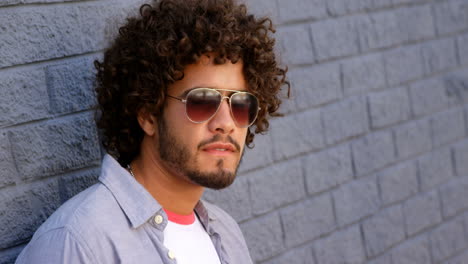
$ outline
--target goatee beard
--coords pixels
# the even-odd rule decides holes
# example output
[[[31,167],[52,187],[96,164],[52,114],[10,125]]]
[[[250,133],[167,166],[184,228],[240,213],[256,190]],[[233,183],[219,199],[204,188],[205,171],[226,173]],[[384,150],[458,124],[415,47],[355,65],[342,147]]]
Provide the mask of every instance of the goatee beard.
[[[168,167],[178,174],[184,176],[189,180],[194,183],[201,186],[217,190],[225,188],[229,186],[233,183],[236,176],[237,171],[240,161],[236,166],[234,172],[228,171],[224,169],[224,159],[219,159],[216,164],[217,168],[217,172],[204,172],[189,167],[189,164],[197,164],[197,157],[190,154],[190,151],[169,132],[164,118],[158,119],[159,145],[159,152],[162,161],[166,162]],[[198,145],[199,149],[202,145],[221,140],[221,135],[217,134],[213,138]],[[231,137],[228,137],[228,141],[234,145],[238,151],[240,151],[240,147],[238,143],[234,141]]]

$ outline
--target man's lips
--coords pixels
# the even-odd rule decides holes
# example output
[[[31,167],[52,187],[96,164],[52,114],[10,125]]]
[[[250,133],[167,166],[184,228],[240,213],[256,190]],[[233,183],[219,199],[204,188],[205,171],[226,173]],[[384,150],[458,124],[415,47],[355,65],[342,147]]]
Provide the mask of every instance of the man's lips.
[[[231,154],[232,153],[236,152],[236,149],[234,145],[229,143],[213,143],[205,145],[202,149],[202,151],[205,151],[212,154],[223,155]]]

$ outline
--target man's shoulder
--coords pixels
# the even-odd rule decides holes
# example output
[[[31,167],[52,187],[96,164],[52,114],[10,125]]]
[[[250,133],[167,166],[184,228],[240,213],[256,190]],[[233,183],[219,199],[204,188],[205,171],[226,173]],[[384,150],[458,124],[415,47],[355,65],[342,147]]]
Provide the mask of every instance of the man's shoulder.
[[[93,230],[93,227],[105,227],[107,222],[119,215],[122,215],[121,211],[111,192],[101,183],[96,183],[73,197],[60,206],[41,226],[36,232],[34,236],[39,236],[51,230],[63,228],[85,235],[86,234],[85,230]]]

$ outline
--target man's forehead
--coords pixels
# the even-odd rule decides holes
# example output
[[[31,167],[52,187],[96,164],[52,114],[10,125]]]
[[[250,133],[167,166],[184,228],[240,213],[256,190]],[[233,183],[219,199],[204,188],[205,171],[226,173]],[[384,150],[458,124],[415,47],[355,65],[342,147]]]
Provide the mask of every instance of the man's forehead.
[[[182,93],[188,90],[198,87],[202,87],[218,89],[241,90],[247,90],[247,83],[243,71],[243,65],[241,61],[234,63],[228,60],[223,64],[215,64],[212,57],[204,56],[195,63],[186,66],[183,71],[184,75],[182,79],[175,82],[167,88],[178,93]]]

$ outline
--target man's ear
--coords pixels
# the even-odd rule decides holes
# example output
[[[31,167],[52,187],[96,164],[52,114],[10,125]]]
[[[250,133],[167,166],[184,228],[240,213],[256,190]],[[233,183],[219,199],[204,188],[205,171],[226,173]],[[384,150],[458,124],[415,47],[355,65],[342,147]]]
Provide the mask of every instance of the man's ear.
[[[152,136],[155,134],[156,128],[156,119],[152,114],[145,110],[141,109],[138,113],[137,119],[139,124],[142,129],[148,136]]]

